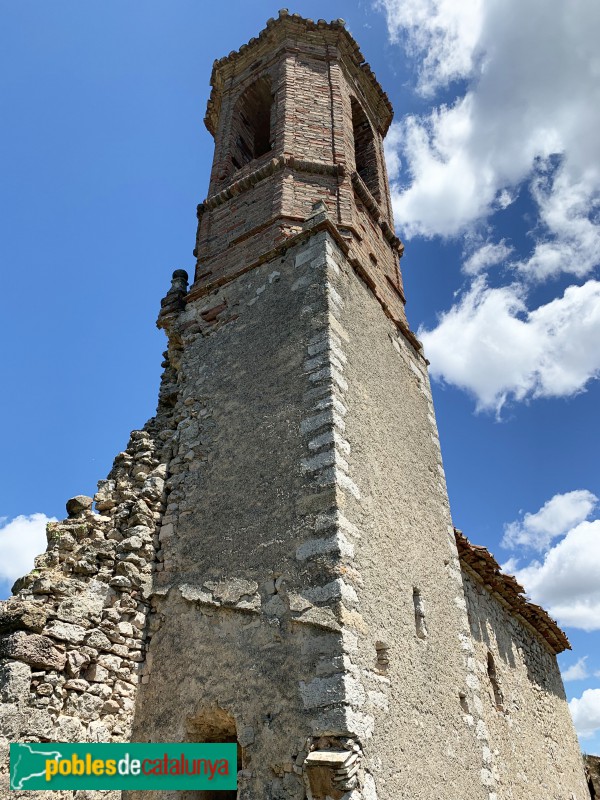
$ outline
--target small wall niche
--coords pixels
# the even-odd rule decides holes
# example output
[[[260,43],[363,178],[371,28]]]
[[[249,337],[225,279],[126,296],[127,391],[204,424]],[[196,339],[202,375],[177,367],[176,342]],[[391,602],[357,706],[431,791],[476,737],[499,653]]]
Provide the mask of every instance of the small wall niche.
[[[498,677],[494,658],[491,652],[488,651],[487,662],[487,671],[493,693],[494,701],[497,710],[504,713],[504,698]]]
[[[387,644],[377,640],[375,644],[376,654],[376,659],[375,670],[381,674],[387,674],[389,663],[389,648]]]
[[[413,590],[413,599],[415,618],[415,624],[417,637],[423,640],[427,639],[428,633],[425,617],[425,608],[420,589],[415,587]]]

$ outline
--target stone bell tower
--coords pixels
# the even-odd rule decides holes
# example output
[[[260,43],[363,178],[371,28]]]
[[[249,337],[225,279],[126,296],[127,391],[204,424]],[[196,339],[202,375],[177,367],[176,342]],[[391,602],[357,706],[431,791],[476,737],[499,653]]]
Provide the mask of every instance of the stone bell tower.
[[[69,519],[48,525],[48,548],[0,610],[0,794],[7,795],[8,741],[237,742],[238,792],[170,792],[163,797],[185,800],[422,800],[585,799],[585,779],[555,657],[569,642],[543,610],[527,601],[484,548],[476,548],[452,526],[427,371],[421,346],[407,325],[399,261],[403,247],[395,235],[382,144],[392,116],[391,105],[342,21],[315,22],[282,11],[254,40],[214,64],[206,123],[216,142],[207,200],[198,206],[195,280],[177,270],[157,321],[168,337],[157,415],[132,437],[94,498],[76,497],[67,504]],[[42,800],[92,800],[96,792],[41,792]],[[161,792],[133,792],[128,800],[154,800]]]
[[[160,533],[161,555],[154,582],[152,634],[134,719],[133,740],[238,741],[240,765],[239,798],[415,798],[442,780],[446,797],[478,797],[480,762],[458,698],[466,690],[461,638],[467,633],[463,591],[424,356],[406,321],[399,260],[403,247],[395,235],[382,143],[392,117],[391,105],[342,21],[314,22],[283,12],[255,39],[214,64],[206,123],[216,142],[207,200],[198,207],[195,280],[187,293],[183,274],[177,272],[158,321],[169,337],[168,363],[177,375],[171,391],[178,425],[174,454],[168,466],[168,504]]]

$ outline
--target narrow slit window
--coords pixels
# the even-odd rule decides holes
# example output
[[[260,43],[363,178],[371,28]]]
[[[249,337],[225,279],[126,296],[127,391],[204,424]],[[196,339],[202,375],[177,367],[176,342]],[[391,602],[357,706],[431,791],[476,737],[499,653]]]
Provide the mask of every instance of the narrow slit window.
[[[234,169],[239,169],[251,161],[263,155],[272,149],[272,126],[271,122],[273,102],[270,78],[262,77],[246,89],[239,98],[235,106],[233,116],[233,128],[231,160]]]
[[[373,130],[364,110],[356,99],[352,97],[351,101],[356,171],[378,203],[381,199],[378,165],[377,160],[377,147]]]
[[[425,618],[425,609],[423,599],[420,591],[418,588],[414,588],[413,593],[413,599],[415,618],[416,633],[419,638],[423,640],[427,638],[428,634]]]
[[[387,674],[389,663],[389,649],[387,644],[378,640],[375,644],[376,654],[376,670],[381,674]]]
[[[488,651],[487,664],[487,671],[493,693],[495,705],[498,711],[504,711],[504,700],[497,673],[494,659],[492,653]]]

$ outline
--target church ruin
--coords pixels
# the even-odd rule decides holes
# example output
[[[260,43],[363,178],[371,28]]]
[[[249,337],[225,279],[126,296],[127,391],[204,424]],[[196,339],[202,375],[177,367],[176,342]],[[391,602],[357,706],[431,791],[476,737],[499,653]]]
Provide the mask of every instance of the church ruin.
[[[545,611],[526,600],[516,579],[502,574],[493,556],[453,529],[425,357],[406,320],[399,260],[404,246],[396,238],[382,144],[393,115],[389,101],[342,20],[313,22],[282,10],[255,39],[215,63],[205,122],[216,143],[207,199],[199,205],[195,279],[177,269],[157,320],[168,338],[157,415],[132,436],[94,498],[72,498],[66,520],[48,525],[48,548],[0,609],[0,796],[8,798],[9,741],[237,742],[238,791],[212,794],[249,800],[589,800],[589,791],[556,660],[569,641]],[[120,800],[122,793],[10,792],[13,798]],[[165,792],[164,797],[198,800],[210,792]],[[122,795],[141,800],[163,793],[137,792]]]

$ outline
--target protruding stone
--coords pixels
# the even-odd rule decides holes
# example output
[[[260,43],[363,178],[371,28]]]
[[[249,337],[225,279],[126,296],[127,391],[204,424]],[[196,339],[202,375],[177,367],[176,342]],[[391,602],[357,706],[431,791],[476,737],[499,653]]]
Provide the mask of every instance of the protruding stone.
[[[66,504],[66,508],[69,518],[74,518],[86,511],[91,510],[93,503],[93,499],[90,497],[82,495],[78,495],[68,500]]]

